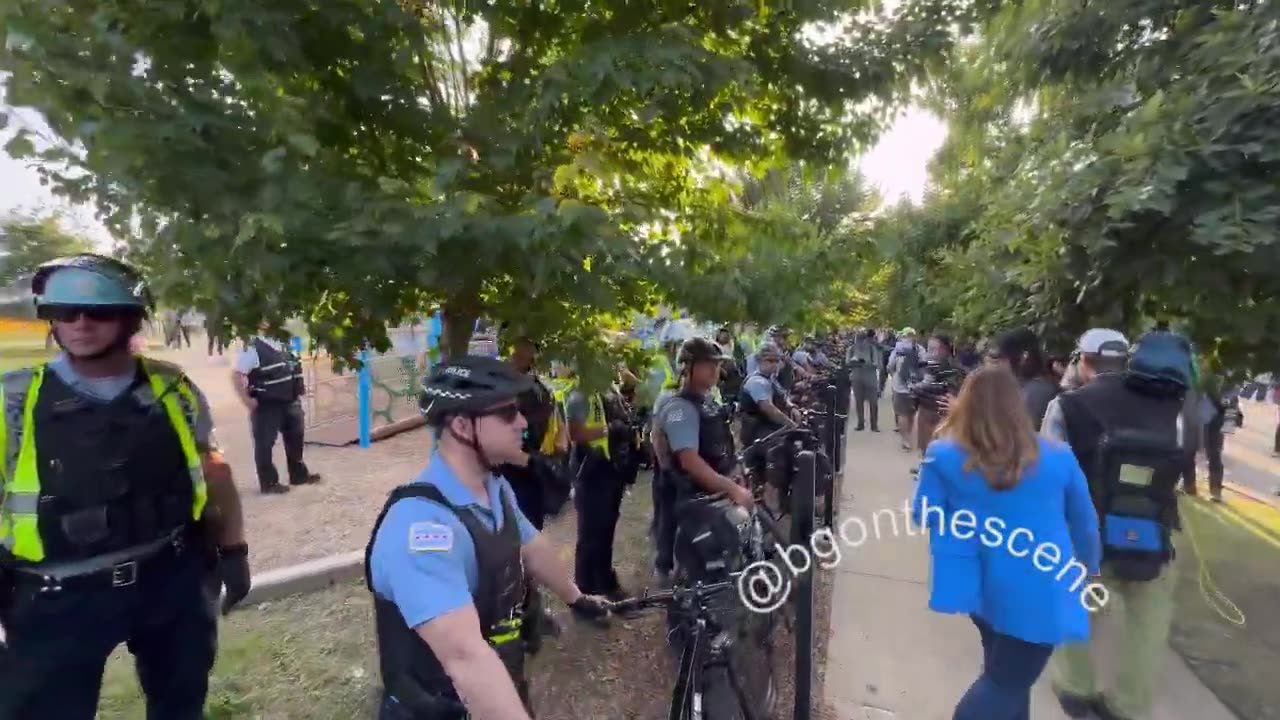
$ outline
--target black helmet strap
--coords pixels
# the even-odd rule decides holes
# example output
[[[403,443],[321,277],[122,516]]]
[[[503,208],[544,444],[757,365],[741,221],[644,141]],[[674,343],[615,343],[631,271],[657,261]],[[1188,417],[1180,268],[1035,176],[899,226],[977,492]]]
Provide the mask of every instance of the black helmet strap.
[[[465,417],[472,423],[472,438],[465,438],[458,434],[452,426],[452,418],[449,419],[447,431],[456,441],[471,448],[475,454],[478,462],[485,472],[492,472],[493,468],[479,442],[478,433],[478,422],[481,415],[474,413],[461,413],[453,417]]]

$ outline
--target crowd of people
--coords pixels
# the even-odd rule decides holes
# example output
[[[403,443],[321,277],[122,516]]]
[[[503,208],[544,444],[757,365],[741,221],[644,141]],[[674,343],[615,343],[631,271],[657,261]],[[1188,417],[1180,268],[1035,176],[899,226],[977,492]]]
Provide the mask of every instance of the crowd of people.
[[[1180,530],[1176,491],[1195,494],[1195,453],[1209,456],[1209,496],[1222,498],[1222,426],[1233,405],[1225,384],[1200,368],[1190,343],[1164,327],[1131,342],[1113,328],[1084,332],[1068,356],[1046,356],[1034,332],[1018,328],[979,344],[956,344],[946,332],[864,328],[829,338],[724,326],[709,337],[662,334],[640,366],[619,366],[614,381],[596,389],[579,381],[571,366],[544,358],[537,338],[514,338],[508,360],[468,355],[443,360],[423,381],[418,403],[435,440],[424,470],[388,496],[366,548],[366,583],[374,601],[385,720],[531,718],[525,658],[561,630],[542,593],[559,598],[578,620],[601,624],[630,593],[621,582],[612,555],[624,497],[644,467],[653,467],[653,570],[660,585],[689,580],[679,548],[701,535],[680,512],[681,502],[715,495],[746,511],[759,500],[745,481],[737,450],[803,421],[792,400],[812,381],[848,372],[858,431],[879,432],[879,398],[888,389],[901,448],[920,455],[914,504],[919,522],[926,506],[973,513],[979,527],[992,517],[1071,551],[1090,576],[1123,601],[1127,649],[1111,687],[1098,685],[1090,657],[1094,621],[1074,590],[1005,549],[931,525],[931,608],[971,616],[983,643],[984,669],[956,707],[956,720],[1015,720],[1029,717],[1030,688],[1047,666],[1063,709],[1070,717],[1130,720],[1147,717],[1172,616],[1173,558]],[[134,270],[108,257],[82,255],[48,262],[33,277],[38,310],[62,351],[52,362],[2,376],[0,559],[0,718],[93,718],[106,659],[121,642],[132,650],[152,718],[201,718],[216,649],[216,596],[224,614],[246,597],[251,581],[239,495],[212,431],[208,403],[179,367],[141,357],[129,344],[155,304]],[[296,356],[264,327],[232,369],[237,389],[253,417],[259,480],[264,492],[283,492],[269,457],[277,435],[285,435],[290,485],[319,481],[302,461],[298,398],[305,392]],[[540,529],[572,500],[578,526],[573,567],[566,567]]]
[[[1095,328],[1081,335],[1069,357],[1047,357],[1030,329],[1016,329],[983,342],[980,364],[958,360],[945,333],[932,333],[918,363],[914,329],[904,328],[887,361],[904,449],[911,449],[910,416],[914,416],[921,455],[915,501],[918,522],[925,506],[973,514],[980,529],[997,519],[1001,527],[1024,528],[1037,539],[1035,561],[972,535],[966,538],[937,525],[930,526],[932,563],[930,607],[943,612],[970,614],[980,634],[984,659],[983,672],[956,706],[956,720],[1029,718],[1031,688],[1047,666],[1062,709],[1069,717],[1132,720],[1149,717],[1173,615],[1174,556],[1181,529],[1177,493],[1197,494],[1196,455],[1202,449],[1208,458],[1210,498],[1221,502],[1223,428],[1228,415],[1239,411],[1220,376],[1202,371],[1189,341],[1159,326],[1132,343],[1115,329]],[[1111,685],[1099,684],[1092,661],[1096,608],[1080,601],[1080,586],[1045,571],[1040,562],[1046,544],[1069,549],[1105,597],[1121,597],[1124,644]],[[940,379],[952,366],[963,381]]]

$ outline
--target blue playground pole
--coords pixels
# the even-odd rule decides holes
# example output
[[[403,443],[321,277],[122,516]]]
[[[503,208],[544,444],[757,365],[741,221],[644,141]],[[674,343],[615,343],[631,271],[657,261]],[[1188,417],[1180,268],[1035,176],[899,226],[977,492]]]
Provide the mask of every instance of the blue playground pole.
[[[303,351],[303,346],[302,339],[298,336],[292,336],[290,342],[292,349],[296,355],[301,355]]]
[[[358,439],[360,448],[370,448],[371,420],[371,375],[369,367],[369,355],[367,350],[362,350],[359,355],[361,362],[361,367],[358,373]]]

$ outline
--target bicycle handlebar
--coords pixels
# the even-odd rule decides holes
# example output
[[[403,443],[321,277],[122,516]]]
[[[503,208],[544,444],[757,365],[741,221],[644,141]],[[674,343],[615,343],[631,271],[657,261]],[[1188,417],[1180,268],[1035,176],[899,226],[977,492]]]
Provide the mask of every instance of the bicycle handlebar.
[[[709,584],[697,583],[691,587],[677,587],[667,591],[633,597],[614,602],[611,607],[611,611],[615,613],[623,613],[638,610],[659,608],[666,607],[686,599],[701,600],[736,588],[736,584],[733,580]],[[735,576],[741,573],[734,573]]]

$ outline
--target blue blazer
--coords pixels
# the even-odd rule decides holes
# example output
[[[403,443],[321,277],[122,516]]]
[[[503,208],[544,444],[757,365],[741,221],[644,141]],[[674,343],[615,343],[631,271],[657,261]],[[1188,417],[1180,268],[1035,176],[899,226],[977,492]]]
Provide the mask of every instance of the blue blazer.
[[[912,507],[916,525],[927,527],[930,538],[930,608],[938,612],[975,614],[985,620],[997,631],[1029,642],[1057,645],[1088,639],[1090,617],[1083,598],[1090,576],[1097,576],[1101,557],[1099,523],[1084,474],[1070,448],[1055,441],[1039,437],[1040,457],[1013,489],[995,492],[978,472],[963,469],[969,453],[950,439],[937,439],[929,445],[919,473],[919,483]]]

